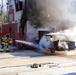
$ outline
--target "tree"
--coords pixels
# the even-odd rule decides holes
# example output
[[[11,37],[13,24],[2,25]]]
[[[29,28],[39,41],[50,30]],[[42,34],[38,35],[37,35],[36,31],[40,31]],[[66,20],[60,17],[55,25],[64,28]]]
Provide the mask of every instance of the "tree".
[[[4,22],[4,17],[2,16],[0,16],[0,24],[1,26]]]
[[[0,25],[2,25],[6,20],[7,13],[4,9],[5,6],[7,6],[3,4],[3,0],[1,0],[2,3],[0,5]]]

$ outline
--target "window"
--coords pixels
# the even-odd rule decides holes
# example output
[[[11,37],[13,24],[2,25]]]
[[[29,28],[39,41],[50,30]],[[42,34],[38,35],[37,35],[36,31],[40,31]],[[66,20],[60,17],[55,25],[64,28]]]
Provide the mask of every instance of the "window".
[[[22,1],[16,0],[15,0],[16,10],[17,11],[23,10],[22,9]]]

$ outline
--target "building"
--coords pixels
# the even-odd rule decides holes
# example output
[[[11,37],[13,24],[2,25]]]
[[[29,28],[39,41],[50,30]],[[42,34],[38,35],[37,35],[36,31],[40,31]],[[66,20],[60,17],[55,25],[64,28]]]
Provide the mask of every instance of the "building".
[[[2,26],[1,24],[0,33],[0,38],[5,35],[9,33],[11,34],[11,38],[14,39],[25,39],[25,34],[22,33],[24,32],[22,28],[23,27],[24,28],[22,25],[21,27],[21,22],[23,10],[23,6],[22,6],[25,0],[7,0],[7,8],[8,18],[8,22],[3,24]]]

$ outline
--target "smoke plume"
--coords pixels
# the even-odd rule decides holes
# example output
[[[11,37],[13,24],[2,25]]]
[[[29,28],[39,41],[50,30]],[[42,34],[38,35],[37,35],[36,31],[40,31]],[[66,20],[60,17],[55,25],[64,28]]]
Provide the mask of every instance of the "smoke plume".
[[[45,25],[46,27],[47,25],[50,26],[54,27],[59,30],[62,29],[60,30],[66,29],[72,27],[74,27],[76,23],[76,0],[36,0],[38,6],[42,6],[44,11],[43,12],[46,16],[48,20],[47,19],[46,24],[44,21]]]

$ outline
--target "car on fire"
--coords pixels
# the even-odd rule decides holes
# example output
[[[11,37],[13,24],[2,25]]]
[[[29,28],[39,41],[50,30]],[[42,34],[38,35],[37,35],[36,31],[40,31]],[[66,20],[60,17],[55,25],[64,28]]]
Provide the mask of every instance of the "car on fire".
[[[49,34],[44,34],[39,41],[39,43],[37,44],[32,42],[21,40],[14,40],[18,43],[21,43],[27,45],[27,46],[37,48],[37,49],[43,51],[41,52],[50,53],[55,53],[56,50],[60,50],[58,51],[65,50],[69,50],[73,49],[71,50],[75,49],[75,41],[73,40],[72,39],[70,35],[62,33],[47,33]]]
[[[50,36],[52,36],[54,43],[55,48],[58,50],[71,50],[75,49],[75,40],[73,40],[73,38],[70,34],[60,33],[49,33],[45,35]]]

